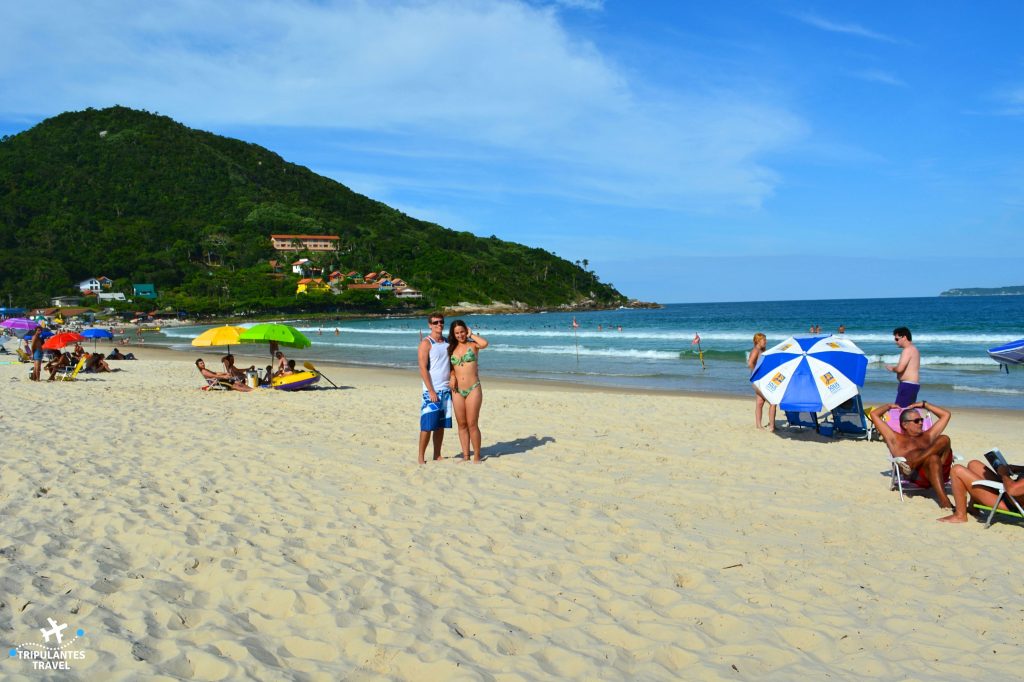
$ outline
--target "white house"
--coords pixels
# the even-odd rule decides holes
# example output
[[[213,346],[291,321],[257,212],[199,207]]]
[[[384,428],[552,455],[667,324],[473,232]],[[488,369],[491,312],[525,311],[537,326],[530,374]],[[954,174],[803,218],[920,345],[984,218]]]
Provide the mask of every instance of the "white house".
[[[77,286],[82,292],[91,291],[98,294],[102,288],[101,281],[94,277],[81,281]]]
[[[292,269],[293,273],[305,276],[308,269],[310,269],[311,262],[310,259],[302,258],[292,263]]]
[[[124,293],[118,292],[112,293],[99,293],[97,298],[101,301],[125,301],[126,297]]]

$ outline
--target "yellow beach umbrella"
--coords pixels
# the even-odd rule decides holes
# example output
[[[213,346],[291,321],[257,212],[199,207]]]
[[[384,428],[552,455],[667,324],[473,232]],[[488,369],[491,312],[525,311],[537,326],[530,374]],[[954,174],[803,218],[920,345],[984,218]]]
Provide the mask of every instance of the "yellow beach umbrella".
[[[234,326],[226,325],[219,327],[215,327],[207,330],[192,340],[191,345],[200,347],[221,346],[227,346],[230,354],[230,344],[240,344],[239,336],[246,328]]]

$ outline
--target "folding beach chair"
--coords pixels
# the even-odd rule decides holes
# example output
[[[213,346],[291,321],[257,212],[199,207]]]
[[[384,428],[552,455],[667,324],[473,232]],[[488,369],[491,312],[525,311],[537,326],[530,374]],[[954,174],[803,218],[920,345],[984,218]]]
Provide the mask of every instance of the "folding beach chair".
[[[55,376],[55,379],[59,381],[74,381],[86,362],[84,354],[73,367],[69,366],[66,366],[60,369]]]
[[[1024,520],[1024,507],[1013,497],[1006,494],[1005,488],[1002,482],[986,480],[973,481],[972,486],[987,487],[998,494],[996,502],[992,507],[976,503],[972,505],[977,509],[989,511],[985,524],[985,529],[991,526],[997,514],[1003,517],[1008,517],[1017,520]],[[999,509],[1000,503],[1005,503],[1009,509]]]
[[[861,396],[858,394],[835,408],[831,412],[832,434],[836,437],[845,437],[870,440],[871,434],[873,429],[866,417]]]
[[[975,503],[974,508],[989,511],[985,524],[985,529],[991,526],[997,514],[1017,520],[1024,520],[1024,508],[1017,499],[1007,494],[1004,485],[1001,481],[995,481],[985,479],[972,482],[972,487],[986,487],[997,493],[997,498],[995,504],[991,506]],[[985,455],[991,469],[996,472],[1000,465],[1006,464],[1005,459],[996,447]],[[1007,509],[1000,509],[1000,503],[1006,503]]]
[[[916,481],[908,480],[902,472],[900,465],[906,463],[906,459],[902,457],[894,457],[889,454],[889,459],[891,471],[891,480],[890,491],[899,490],[901,501],[905,500],[905,495],[917,493],[930,493],[933,488],[924,476],[919,476],[920,483]],[[951,492],[950,471],[953,464],[964,464],[964,457],[954,454],[948,466],[944,466],[941,472],[941,478],[946,492]]]
[[[817,414],[813,412],[808,412],[786,411],[785,413],[788,428],[796,428],[802,430],[806,428],[814,429],[815,432],[819,432],[819,424]]]
[[[204,391],[225,390],[229,390],[229,387],[223,383],[224,380],[213,378],[208,378],[202,377],[207,384],[199,388]]]

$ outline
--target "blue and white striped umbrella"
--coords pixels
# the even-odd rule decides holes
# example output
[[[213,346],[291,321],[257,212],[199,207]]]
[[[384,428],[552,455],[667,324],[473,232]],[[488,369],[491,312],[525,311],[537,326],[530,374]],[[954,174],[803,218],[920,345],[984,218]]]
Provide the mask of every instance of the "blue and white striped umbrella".
[[[853,342],[845,338],[829,336],[809,336],[805,337],[791,337],[763,353],[751,377],[751,382],[771,404],[779,405],[785,411],[816,411],[830,410],[858,394],[858,387],[864,384],[868,359]]]

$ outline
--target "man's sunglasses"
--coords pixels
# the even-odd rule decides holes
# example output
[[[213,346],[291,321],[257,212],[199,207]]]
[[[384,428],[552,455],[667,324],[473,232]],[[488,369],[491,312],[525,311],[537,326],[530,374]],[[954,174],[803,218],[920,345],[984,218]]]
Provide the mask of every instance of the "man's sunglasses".
[[[901,419],[902,423],[908,423],[908,422],[912,423],[919,424],[923,423],[924,419],[920,417],[917,418],[910,418],[902,420]]]
[[[445,321],[441,320],[433,320],[428,323],[431,325],[443,325]]]

